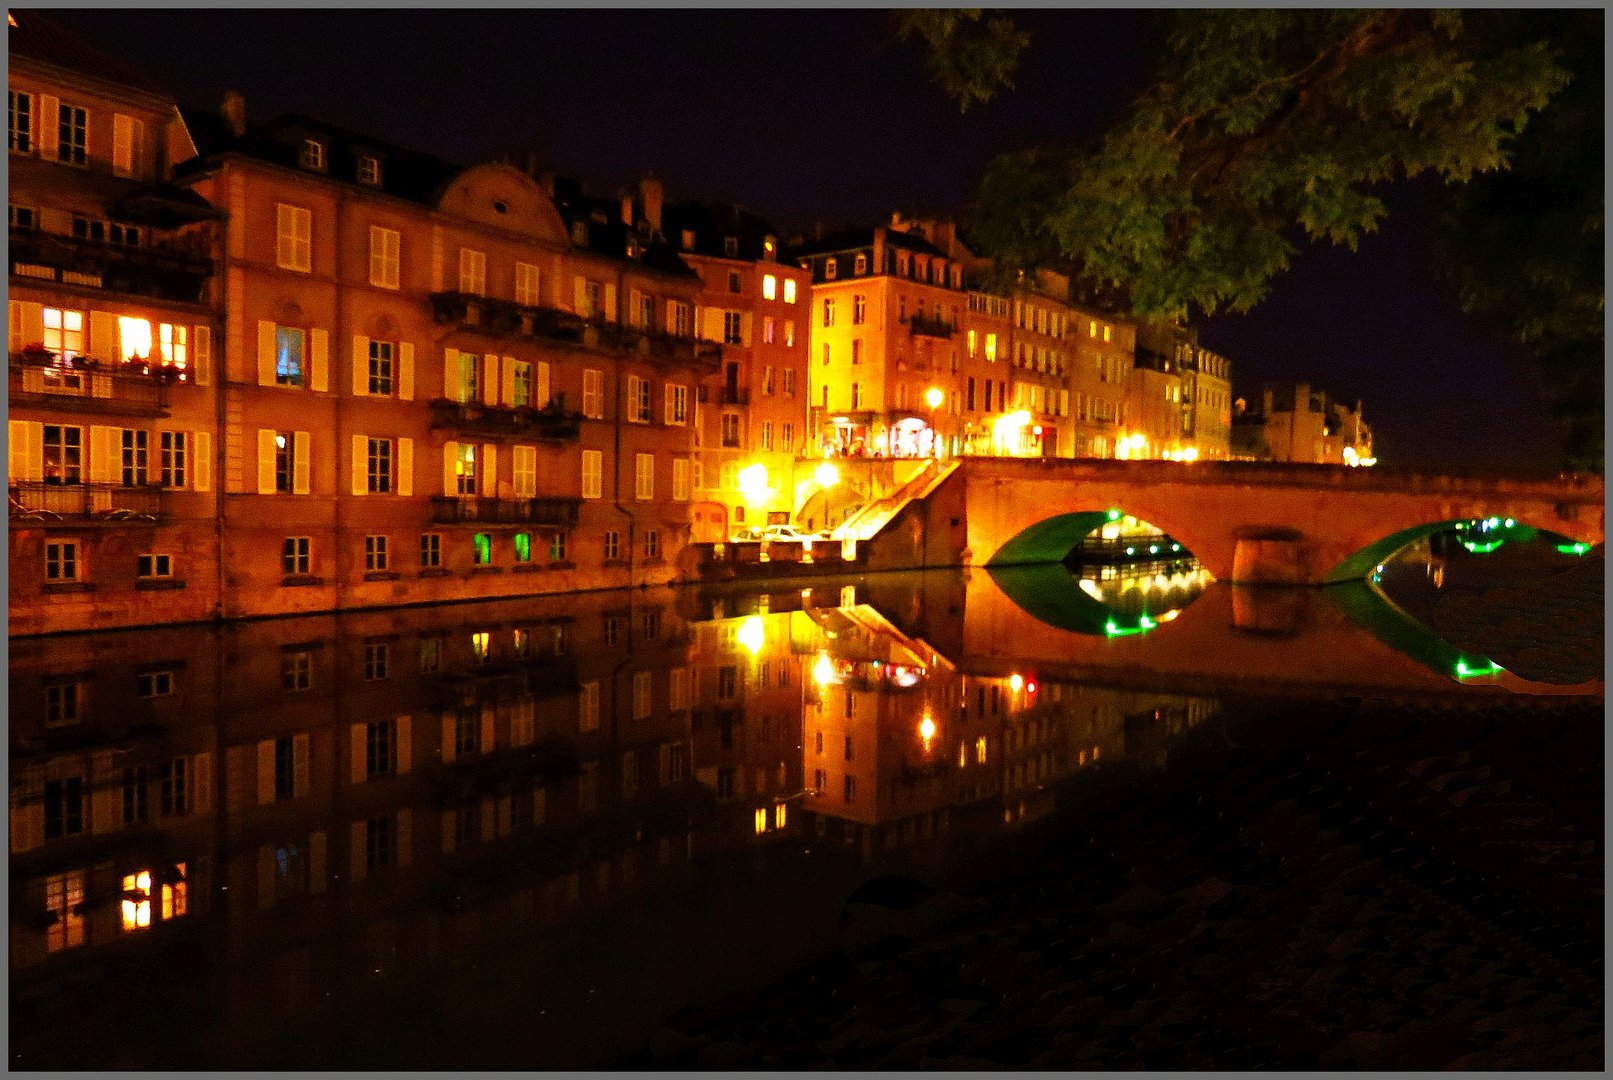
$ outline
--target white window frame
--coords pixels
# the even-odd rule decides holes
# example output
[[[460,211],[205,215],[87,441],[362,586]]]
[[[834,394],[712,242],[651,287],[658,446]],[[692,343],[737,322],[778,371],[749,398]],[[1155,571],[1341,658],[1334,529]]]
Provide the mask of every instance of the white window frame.
[[[397,230],[371,225],[370,230],[370,257],[369,280],[372,286],[391,289],[399,289],[401,237]]]
[[[581,477],[581,490],[583,499],[602,499],[603,451],[584,449],[582,453]]]
[[[276,265],[281,268],[301,272],[312,272],[311,248],[311,224],[312,214],[310,209],[283,203],[276,203]]]

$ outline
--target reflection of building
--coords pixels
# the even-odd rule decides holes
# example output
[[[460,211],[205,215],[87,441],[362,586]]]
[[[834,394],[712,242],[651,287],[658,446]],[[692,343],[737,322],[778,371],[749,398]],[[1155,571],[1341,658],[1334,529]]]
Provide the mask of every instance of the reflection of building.
[[[779,262],[778,238],[767,221],[736,207],[683,203],[667,208],[665,226],[670,241],[702,279],[699,320],[701,337],[724,344],[722,369],[703,378],[693,414],[698,418],[695,525],[699,539],[726,539],[731,527],[762,525],[774,520],[788,521],[793,507],[796,458],[807,445],[808,318],[811,308],[811,277],[791,261]]]
[[[10,17],[9,120],[10,237],[9,360],[10,630],[22,634],[86,625],[151,623],[159,600],[165,618],[181,621],[211,617],[219,600],[217,549],[212,540],[219,505],[214,453],[219,445],[217,292],[214,243],[222,214],[172,180],[173,167],[195,153],[174,99],[109,55],[77,39],[40,12],[13,12]]]
[[[1375,464],[1371,429],[1363,422],[1360,401],[1353,408],[1303,383],[1291,385],[1266,385],[1259,409],[1240,408],[1233,421],[1233,455],[1244,459],[1355,465]]]

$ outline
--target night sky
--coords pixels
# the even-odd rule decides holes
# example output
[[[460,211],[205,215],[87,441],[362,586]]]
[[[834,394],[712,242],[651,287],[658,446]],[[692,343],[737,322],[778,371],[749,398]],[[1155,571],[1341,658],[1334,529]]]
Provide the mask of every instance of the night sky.
[[[182,102],[216,108],[226,88],[244,92],[249,122],[296,110],[465,164],[512,150],[532,150],[545,165],[606,194],[647,169],[664,179],[669,197],[735,200],[770,217],[784,230],[883,221],[892,212],[957,212],[967,201],[983,167],[995,153],[1104,130],[1148,77],[1150,12],[1031,11],[1015,16],[1034,36],[1013,90],[964,114],[929,81],[919,44],[898,42],[888,15],[859,11],[141,11],[59,11],[54,14],[167,85]],[[1395,215],[1358,250],[1308,248],[1254,313],[1213,318],[1203,325],[1203,342],[1232,359],[1234,392],[1257,400],[1263,380],[1305,380],[1345,400],[1363,399],[1381,463],[1422,467],[1550,469],[1555,441],[1526,355],[1467,320],[1437,281],[1438,246],[1422,221],[1422,190],[1394,192]]]

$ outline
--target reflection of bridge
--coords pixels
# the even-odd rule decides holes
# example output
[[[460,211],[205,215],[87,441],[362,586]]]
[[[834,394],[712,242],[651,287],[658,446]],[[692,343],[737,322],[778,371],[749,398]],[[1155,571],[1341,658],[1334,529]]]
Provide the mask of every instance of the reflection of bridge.
[[[1212,586],[1171,620],[1143,633],[1107,634],[1084,624],[1080,590],[1062,567],[1026,567],[970,574],[961,637],[953,637],[956,664],[968,673],[1019,671],[1049,679],[1134,682],[1156,688],[1172,687],[1196,693],[1270,691],[1355,694],[1600,694],[1600,681],[1571,687],[1529,682],[1505,672],[1458,679],[1460,663],[1477,672],[1489,669],[1489,659],[1451,647],[1362,583],[1325,591]]]
[[[870,544],[869,569],[1056,563],[1115,510],[1155,525],[1183,544],[1217,579],[1250,583],[1314,584],[1360,579],[1388,554],[1452,522],[1497,516],[1586,543],[1602,543],[1604,490],[1601,478],[1580,477],[1549,481],[1422,476],[1385,469],[1263,463],[1016,459],[960,459],[957,469],[929,494],[906,505]]]

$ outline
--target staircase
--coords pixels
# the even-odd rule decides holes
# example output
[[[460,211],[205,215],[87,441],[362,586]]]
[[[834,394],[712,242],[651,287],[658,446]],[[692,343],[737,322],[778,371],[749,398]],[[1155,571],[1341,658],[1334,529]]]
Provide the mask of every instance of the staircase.
[[[868,503],[833,529],[833,538],[841,540],[866,541],[876,535],[911,501],[925,497],[958,468],[960,463],[955,459],[944,462],[932,461],[905,483],[887,495]]]

